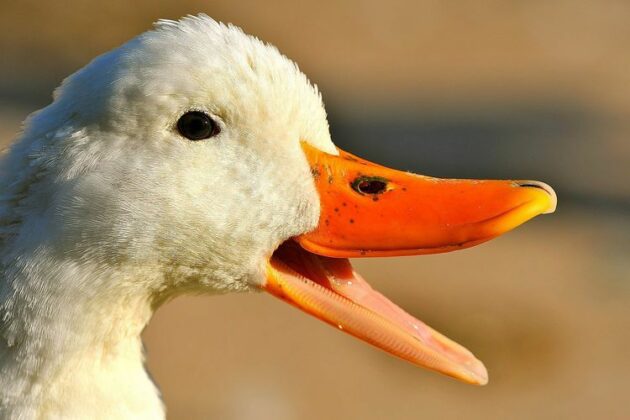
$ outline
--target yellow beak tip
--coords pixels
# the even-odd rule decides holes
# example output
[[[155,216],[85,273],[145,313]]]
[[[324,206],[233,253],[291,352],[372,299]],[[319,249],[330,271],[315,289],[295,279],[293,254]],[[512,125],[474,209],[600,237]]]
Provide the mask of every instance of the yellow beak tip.
[[[518,185],[522,187],[531,188],[536,188],[544,191],[547,195],[547,204],[545,210],[542,211],[541,214],[551,214],[555,212],[557,207],[557,195],[553,188],[549,185],[540,181],[528,180],[521,181],[517,181]]]

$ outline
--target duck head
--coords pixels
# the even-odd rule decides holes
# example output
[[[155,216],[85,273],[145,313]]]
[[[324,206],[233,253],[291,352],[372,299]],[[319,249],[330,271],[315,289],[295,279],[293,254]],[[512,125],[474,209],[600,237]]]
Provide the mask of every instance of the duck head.
[[[332,142],[320,94],[295,65],[274,48],[234,28],[201,16],[157,23],[157,28],[102,56],[66,80],[56,93],[54,103],[29,119],[22,141],[13,147],[13,169],[28,167],[11,184],[16,191],[29,190],[24,199],[31,205],[13,209],[23,223],[49,232],[46,241],[54,244],[54,255],[102,270],[141,267],[144,277],[124,280],[143,289],[158,302],[183,292],[216,292],[264,290],[350,334],[417,365],[433,369],[471,383],[483,384],[488,380],[485,368],[471,353],[411,316],[373,289],[352,268],[347,258],[426,254],[467,248],[495,237],[542,213],[553,211],[556,199],[551,187],[534,181],[445,180],[388,169],[339,150]],[[20,233],[13,240],[22,250],[42,239]]]

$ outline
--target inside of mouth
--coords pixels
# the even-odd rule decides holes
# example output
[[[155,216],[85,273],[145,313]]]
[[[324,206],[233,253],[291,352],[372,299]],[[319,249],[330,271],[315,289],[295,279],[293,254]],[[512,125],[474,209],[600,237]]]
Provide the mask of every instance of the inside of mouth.
[[[356,305],[382,319],[386,322],[373,324],[385,330],[390,329],[396,329],[398,334],[405,334],[415,340],[418,344],[454,364],[471,369],[476,370],[479,362],[468,350],[439,333],[406,312],[370,286],[352,267],[349,260],[344,258],[332,258],[314,254],[304,249],[294,241],[288,240],[281,245],[274,253],[270,263],[285,272],[290,272],[308,288],[322,288],[336,299],[340,299],[350,305]],[[332,322],[327,321],[342,330],[346,330],[343,319],[336,319]],[[387,334],[387,331],[367,331],[379,337]]]

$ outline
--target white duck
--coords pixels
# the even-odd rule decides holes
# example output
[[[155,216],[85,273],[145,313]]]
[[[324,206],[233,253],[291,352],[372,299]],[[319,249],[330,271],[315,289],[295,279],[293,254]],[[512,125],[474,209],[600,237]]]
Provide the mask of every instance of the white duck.
[[[487,381],[486,369],[472,354],[407,314],[369,287],[352,269],[345,258],[356,256],[407,255],[460,249],[489,239],[555,207],[555,195],[547,185],[534,182],[439,180],[383,168],[339,151],[332,143],[320,94],[291,61],[259,40],[204,16],[158,22],[156,28],[101,56],[63,82],[51,105],[32,115],[2,164],[0,216],[0,418],[162,418],[165,413],[157,390],[144,369],[140,335],[158,306],[178,294],[266,290],[336,326],[408,361],[481,385]]]

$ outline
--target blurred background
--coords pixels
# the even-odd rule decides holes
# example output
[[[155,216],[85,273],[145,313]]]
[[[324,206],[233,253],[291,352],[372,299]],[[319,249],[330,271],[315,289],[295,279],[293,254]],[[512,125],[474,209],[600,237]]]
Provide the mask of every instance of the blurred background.
[[[541,179],[555,187],[560,199],[557,213],[537,219],[499,239],[476,248],[445,255],[355,261],[355,266],[375,287],[416,316],[470,348],[489,367],[490,384],[479,389],[406,364],[329,327],[268,296],[262,294],[180,298],[160,309],[145,334],[150,371],[162,390],[170,419],[461,419],[555,419],[630,418],[630,100],[630,2],[601,0],[445,2],[441,1],[290,1],[112,0],[108,2],[0,0],[0,138],[5,146],[14,139],[25,116],[50,102],[51,93],[61,80],[97,55],[150,28],[154,20],[201,12],[233,24],[279,47],[320,87],[327,105],[334,140],[341,148],[390,166],[443,177]]]

